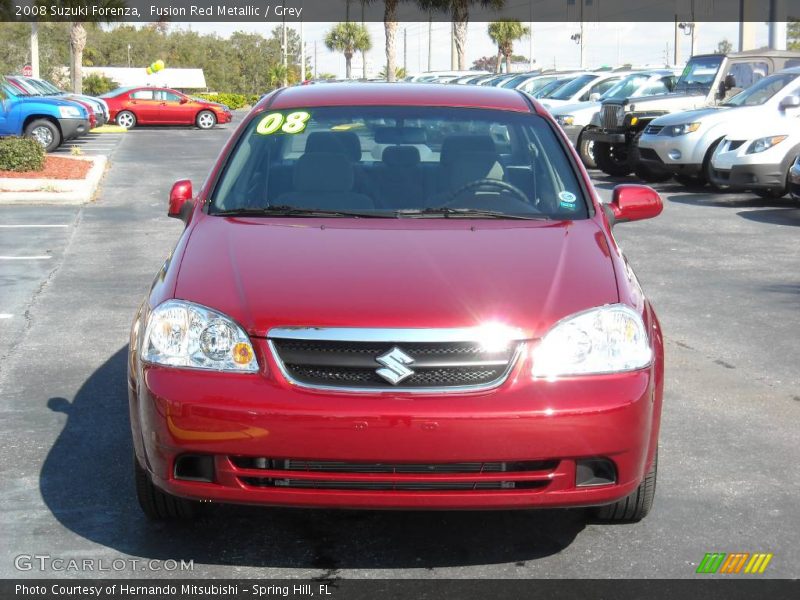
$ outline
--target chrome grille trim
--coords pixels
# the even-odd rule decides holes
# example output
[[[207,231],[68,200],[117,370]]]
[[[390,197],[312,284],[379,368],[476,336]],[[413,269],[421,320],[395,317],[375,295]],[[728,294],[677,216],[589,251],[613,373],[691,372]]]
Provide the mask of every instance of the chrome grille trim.
[[[624,119],[624,108],[622,105],[614,104],[603,104],[601,112],[601,126],[605,129],[614,129],[622,126]]]
[[[428,387],[415,387],[332,385],[302,381],[293,376],[276,346],[276,342],[290,340],[336,342],[402,344],[413,343],[475,343],[484,338],[487,330],[481,327],[469,328],[436,329],[358,328],[319,328],[298,327],[294,328],[273,328],[267,334],[269,349],[284,379],[290,384],[304,389],[365,394],[403,394],[458,393],[491,390],[503,384],[517,363],[524,347],[525,337],[521,330],[511,328],[505,331],[509,346],[510,358],[499,376],[489,381],[476,384]],[[424,369],[432,366],[421,359],[420,367]],[[480,366],[479,360],[469,366]],[[377,362],[375,368],[381,367]]]

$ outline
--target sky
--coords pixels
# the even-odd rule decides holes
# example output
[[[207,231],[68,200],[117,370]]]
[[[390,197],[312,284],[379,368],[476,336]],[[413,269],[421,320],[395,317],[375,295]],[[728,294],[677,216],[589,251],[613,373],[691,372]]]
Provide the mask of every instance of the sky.
[[[584,29],[586,69],[629,63],[639,66],[664,66],[666,56],[671,64],[673,55],[674,23],[630,22],[614,23],[588,23]],[[580,47],[569,37],[579,31],[579,24],[571,22],[532,23],[533,57],[539,67],[566,69],[580,67]],[[406,31],[406,65],[409,74],[428,71],[428,22],[402,22],[398,24],[397,47],[397,63],[402,67],[404,63],[403,40]],[[316,41],[317,73],[331,73],[344,78],[345,62],[343,55],[325,49],[323,40],[332,23],[310,22],[303,25],[307,51],[313,69]],[[696,53],[713,52],[722,39],[728,39],[737,49],[739,33],[739,23],[706,23],[697,24]],[[450,70],[450,22],[432,23],[432,39],[431,66],[433,70]],[[216,33],[225,37],[238,30],[268,34],[276,24],[244,23],[172,23],[177,27],[190,27],[199,33]],[[468,68],[476,58],[497,54],[487,32],[487,23],[472,22],[468,28],[467,55]],[[372,49],[367,54],[367,76],[375,76],[385,63],[385,42],[383,22],[366,23],[372,39]],[[754,23],[756,47],[765,46],[769,37],[766,23]],[[684,63],[691,54],[691,37],[681,34],[681,51]],[[526,39],[515,44],[515,53],[530,56],[530,40]],[[354,76],[362,76],[361,55],[353,58]],[[296,24],[292,28],[300,30]]]

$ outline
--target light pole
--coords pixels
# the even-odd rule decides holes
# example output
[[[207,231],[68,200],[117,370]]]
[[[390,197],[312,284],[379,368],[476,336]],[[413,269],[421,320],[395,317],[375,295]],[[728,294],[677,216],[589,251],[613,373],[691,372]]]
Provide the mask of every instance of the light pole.
[[[128,68],[131,68],[131,45],[129,42],[127,45],[127,60]]]

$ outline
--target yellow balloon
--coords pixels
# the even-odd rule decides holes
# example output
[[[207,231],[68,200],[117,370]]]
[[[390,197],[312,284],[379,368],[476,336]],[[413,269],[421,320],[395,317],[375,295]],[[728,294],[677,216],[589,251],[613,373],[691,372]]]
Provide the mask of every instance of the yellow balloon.
[[[163,60],[159,60],[154,63],[155,71],[160,71],[164,69],[165,68],[165,64]]]
[[[152,68],[148,66],[146,69],[146,73],[149,75],[153,74]]]

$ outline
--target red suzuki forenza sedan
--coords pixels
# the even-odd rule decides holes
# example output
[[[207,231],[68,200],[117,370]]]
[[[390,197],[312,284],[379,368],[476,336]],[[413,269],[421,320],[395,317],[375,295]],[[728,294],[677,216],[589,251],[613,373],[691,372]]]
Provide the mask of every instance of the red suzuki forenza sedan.
[[[500,509],[546,507],[595,507],[598,518],[627,522],[644,518],[653,503],[663,385],[663,339],[656,315],[610,232],[614,223],[654,217],[663,209],[658,195],[646,186],[620,185],[609,205],[602,205],[568,140],[544,110],[524,94],[509,90],[465,86],[332,84],[281,89],[264,98],[236,130],[203,187],[195,194],[189,181],[175,183],[168,211],[187,225],[136,316],[131,332],[128,383],[139,503],[150,518],[165,519],[190,517],[198,501],[286,506],[385,509]]]

